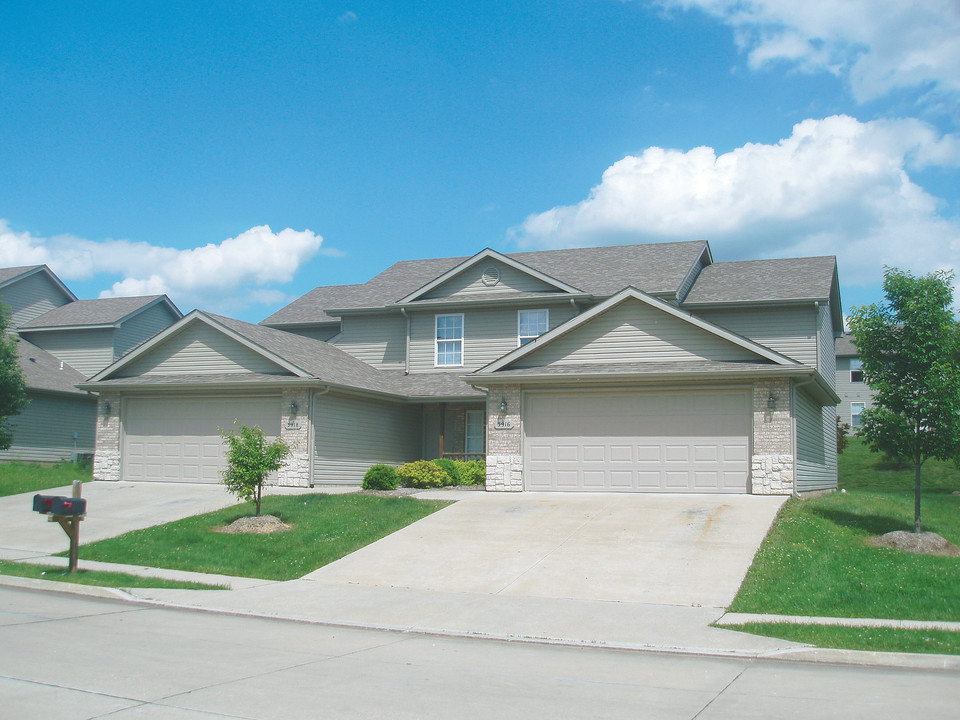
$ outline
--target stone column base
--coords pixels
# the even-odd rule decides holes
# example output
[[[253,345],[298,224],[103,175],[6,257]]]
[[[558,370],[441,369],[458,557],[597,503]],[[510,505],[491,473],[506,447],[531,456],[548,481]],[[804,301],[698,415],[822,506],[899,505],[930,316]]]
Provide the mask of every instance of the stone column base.
[[[486,460],[486,483],[485,487],[486,491],[505,492],[519,492],[523,490],[522,464],[522,456],[510,455],[487,455]]]
[[[792,455],[753,455],[752,460],[752,494],[761,495],[791,495],[794,487],[794,460]]]

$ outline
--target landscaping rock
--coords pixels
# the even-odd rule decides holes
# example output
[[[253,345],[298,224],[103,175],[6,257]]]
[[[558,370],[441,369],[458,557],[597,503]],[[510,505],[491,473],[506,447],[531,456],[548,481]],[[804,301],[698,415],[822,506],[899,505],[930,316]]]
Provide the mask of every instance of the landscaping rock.
[[[230,534],[239,534],[243,533],[256,534],[266,534],[288,530],[291,526],[284,523],[276,517],[271,515],[263,515],[259,516],[249,516],[240,518],[229,525],[219,529],[218,532]]]
[[[870,538],[869,542],[875,546],[892,548],[914,553],[956,557],[960,557],[960,548],[938,534],[931,532],[916,533],[908,531],[893,531],[880,536]]]

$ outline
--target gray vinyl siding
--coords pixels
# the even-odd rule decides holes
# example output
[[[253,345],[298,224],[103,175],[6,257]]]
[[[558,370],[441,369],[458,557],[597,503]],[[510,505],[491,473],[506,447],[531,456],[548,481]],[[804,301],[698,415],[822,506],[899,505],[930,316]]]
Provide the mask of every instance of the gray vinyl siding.
[[[796,492],[804,492],[837,488],[836,421],[836,409],[830,405],[822,407],[800,390],[794,392],[797,455],[796,460]]]
[[[521,292],[559,292],[556,287],[517,269],[498,261],[480,261],[424,295],[424,299],[440,298],[473,297],[480,295],[491,295]],[[485,271],[493,266],[500,274],[500,279],[495,285],[489,286],[483,283],[482,278]]]
[[[627,300],[516,362],[514,367],[539,367],[555,365],[687,361],[703,359],[723,361],[756,361],[758,356],[737,345],[640,301]]]
[[[810,367],[815,367],[817,362],[817,317],[814,304],[800,306],[711,309],[696,309],[695,314],[704,319],[750,339]]]
[[[835,380],[836,365],[835,348],[832,319],[829,304],[820,306],[818,313],[818,369],[823,378],[832,385]]]
[[[160,302],[150,307],[125,321],[116,329],[114,337],[114,360],[119,359],[144,342],[176,322],[177,318],[164,303]]]
[[[63,295],[62,291],[53,284],[43,272],[30,275],[0,290],[0,301],[9,308],[12,314],[11,327],[17,327],[49,311],[68,303],[71,299]]]
[[[70,365],[80,372],[89,377],[95,374],[113,362],[113,328],[106,329],[66,330],[35,332],[23,331],[23,336],[30,342]]]
[[[464,309],[464,327],[463,370],[470,371],[483,366],[518,347],[518,309],[514,307],[496,307],[498,308]],[[413,373],[436,370],[449,371],[450,367],[440,368],[435,367],[435,318],[437,314],[451,314],[459,311],[446,311],[440,312],[417,311],[411,314],[410,368]],[[573,317],[574,309],[568,304],[526,307],[522,309],[549,309],[549,328],[551,329]]]
[[[342,322],[342,329],[339,336],[333,344],[357,358],[379,369],[404,369],[406,334],[406,318],[398,314],[384,314],[382,315],[358,315],[343,317]]]
[[[9,418],[9,424],[14,430],[13,443],[7,451],[0,451],[0,461],[55,462],[73,460],[76,452],[93,453],[96,418],[96,400],[91,397],[76,397],[30,392],[30,402],[20,414]],[[75,431],[77,436],[76,445],[72,436]]]
[[[117,373],[116,377],[132,377],[142,375],[247,373],[289,374],[289,372],[228,336],[202,323],[197,322],[189,325],[140,357]]]
[[[863,401],[865,410],[873,406],[872,400],[873,394],[869,386],[863,382],[850,382],[850,362],[852,358],[846,357],[836,358],[836,369],[835,373],[836,391],[841,400],[838,411],[841,421],[847,424],[851,424],[851,403]]]
[[[398,465],[418,459],[421,451],[421,407],[332,394],[319,394],[314,397],[313,423],[315,436],[313,459],[313,484],[318,485],[360,485],[366,471],[374,464]]]

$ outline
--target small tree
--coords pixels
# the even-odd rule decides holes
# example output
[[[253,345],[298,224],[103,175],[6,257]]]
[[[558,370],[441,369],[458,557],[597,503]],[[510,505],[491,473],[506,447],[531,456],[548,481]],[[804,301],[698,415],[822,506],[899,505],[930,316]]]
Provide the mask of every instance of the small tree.
[[[947,461],[960,457],[960,328],[953,314],[952,274],[942,271],[918,278],[894,268],[886,268],[884,281],[885,303],[853,308],[850,323],[863,366],[864,378],[874,392],[874,407],[863,412],[859,433],[875,451],[912,463],[915,471],[915,532],[921,532],[921,467],[928,458],[935,458]]]
[[[291,448],[281,437],[268,444],[261,428],[257,426],[250,427],[236,423],[239,428],[235,431],[219,431],[228,446],[226,456],[228,464],[226,469],[220,472],[223,483],[229,491],[243,501],[256,500],[256,516],[260,516],[263,485],[269,473],[278,470],[283,466],[285,458],[289,456]]]
[[[28,402],[24,380],[18,357],[16,338],[7,332],[9,321],[5,306],[0,305],[0,450],[8,449],[12,443],[13,437],[13,430],[8,426],[7,421],[9,417],[17,415]]]

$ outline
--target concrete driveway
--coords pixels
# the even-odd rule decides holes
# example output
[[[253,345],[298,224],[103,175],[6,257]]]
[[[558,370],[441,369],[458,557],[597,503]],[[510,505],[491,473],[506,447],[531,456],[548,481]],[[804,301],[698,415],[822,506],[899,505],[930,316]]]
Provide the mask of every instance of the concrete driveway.
[[[608,494],[476,493],[390,536],[314,572],[304,578],[323,582],[452,592],[726,608],[732,600],[757,550],[785,497],[736,496]]]

